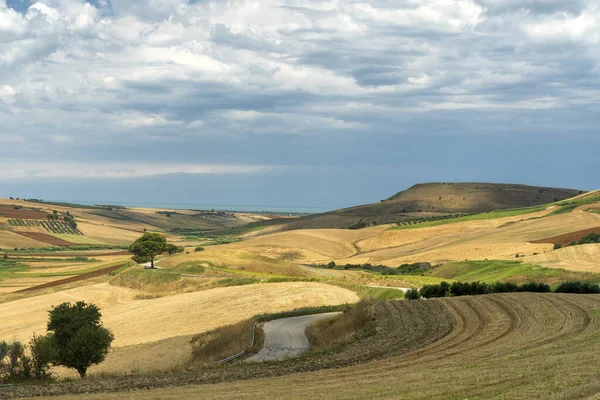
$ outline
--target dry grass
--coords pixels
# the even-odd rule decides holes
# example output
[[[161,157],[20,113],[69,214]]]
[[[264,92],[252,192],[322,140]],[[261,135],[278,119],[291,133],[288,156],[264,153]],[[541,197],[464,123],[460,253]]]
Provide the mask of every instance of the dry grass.
[[[426,347],[378,361],[341,368],[255,380],[118,393],[86,394],[85,399],[172,399],[201,397],[206,399],[257,398],[281,399],[306,397],[336,399],[394,398],[411,399],[551,399],[596,398],[600,388],[600,381],[595,371],[600,370],[600,343],[597,339],[600,328],[600,295],[568,295],[519,293],[513,294],[450,298],[441,301],[453,315],[457,323],[450,334]]]
[[[264,339],[261,326],[257,325],[255,333],[254,345],[250,348],[252,343],[254,320],[249,319],[237,323],[218,328],[212,331],[197,335],[192,338],[191,343],[193,348],[192,353],[192,365],[200,365],[211,364],[218,361],[243,351],[248,350],[248,354],[253,354],[261,349]]]
[[[159,265],[166,269],[174,267],[184,262],[188,262],[195,261],[218,267],[257,273],[264,274],[269,274],[301,277],[308,276],[307,272],[293,262],[269,257],[251,252],[231,249],[231,245],[207,246],[205,251],[188,253],[171,257],[164,258]]]
[[[29,248],[34,248],[47,247],[49,244],[42,242],[32,239],[26,237],[12,232],[0,230],[0,249]]]
[[[350,309],[339,315],[324,319],[317,320],[307,327],[306,334],[312,350],[329,350],[337,348],[343,345],[369,336],[375,334],[377,327],[374,302],[367,300],[363,300]]]
[[[77,301],[81,300],[98,305],[102,309],[104,325],[115,333],[114,347],[121,347],[153,342],[177,336],[195,334],[247,319],[259,313],[272,313],[304,307],[332,305],[358,302],[358,296],[350,290],[319,283],[303,282],[288,282],[219,288],[149,300],[135,300],[139,292],[132,289],[113,286],[106,283],[82,287],[18,300],[0,304],[0,337],[9,340],[16,339],[27,342],[33,333],[44,334],[47,320],[47,312],[51,306],[66,301]]]
[[[582,245],[571,246],[549,252],[544,253],[533,256],[533,255],[523,258],[524,262],[538,264],[549,267],[556,268],[561,268],[575,271],[596,272],[600,272],[600,244],[588,244]]]

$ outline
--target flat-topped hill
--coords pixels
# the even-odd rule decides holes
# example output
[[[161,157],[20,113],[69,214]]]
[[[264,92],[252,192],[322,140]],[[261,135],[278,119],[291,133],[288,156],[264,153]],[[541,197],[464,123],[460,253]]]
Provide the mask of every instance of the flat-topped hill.
[[[470,213],[477,213],[489,211],[533,206],[555,202],[579,195],[585,192],[579,190],[511,184],[479,183],[426,183],[415,185],[408,189],[395,194],[382,202],[386,207],[395,212],[399,209],[403,212]],[[373,207],[373,205],[367,205],[362,207]]]
[[[561,201],[586,193],[580,190],[509,184],[481,183],[422,183],[411,187],[377,203],[362,205],[286,221],[264,221],[264,225],[278,225],[279,229],[287,230],[296,229],[346,228],[397,222],[403,219],[430,216],[439,216],[453,214],[475,214],[489,211],[528,207]]]

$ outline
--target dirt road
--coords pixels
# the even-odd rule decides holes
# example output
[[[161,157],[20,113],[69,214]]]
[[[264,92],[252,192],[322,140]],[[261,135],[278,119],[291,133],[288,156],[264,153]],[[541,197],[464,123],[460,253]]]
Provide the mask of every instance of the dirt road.
[[[296,356],[305,352],[309,349],[310,345],[305,334],[306,327],[312,322],[339,314],[339,312],[316,314],[282,319],[266,322],[263,328],[265,338],[263,347],[259,352],[245,361],[249,362],[256,362],[275,361]]]

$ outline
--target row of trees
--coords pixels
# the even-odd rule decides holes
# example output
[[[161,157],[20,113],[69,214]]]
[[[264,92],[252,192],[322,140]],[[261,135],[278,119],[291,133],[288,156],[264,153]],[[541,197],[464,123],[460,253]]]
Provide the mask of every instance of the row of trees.
[[[480,295],[494,293],[529,292],[547,293],[552,291],[548,284],[537,282],[530,282],[519,285],[509,282],[498,282],[491,284],[480,282],[454,282],[450,284],[447,282],[441,282],[440,284],[428,285],[423,286],[420,290],[415,289],[411,289],[405,294],[407,299],[431,298],[455,296]],[[573,281],[567,281],[558,285],[554,291],[556,293],[600,294],[600,286],[589,282]]]
[[[98,364],[104,360],[114,338],[111,331],[102,326],[100,310],[97,306],[80,301],[76,303],[63,303],[50,310],[47,327],[48,333],[43,336],[34,336],[27,347],[17,340],[11,343],[0,342],[0,383],[16,383],[34,379],[39,380],[51,378],[50,365],[58,365],[76,369],[82,378],[86,376],[87,370],[91,365]]]
[[[347,264],[338,267],[334,261],[332,261],[327,264],[313,264],[312,266],[316,268],[338,269],[351,270],[353,269],[358,270],[365,270],[384,275],[421,275],[434,267],[429,262],[422,262],[410,264],[403,264],[398,267],[391,267],[383,265],[371,265],[370,263],[360,264]]]

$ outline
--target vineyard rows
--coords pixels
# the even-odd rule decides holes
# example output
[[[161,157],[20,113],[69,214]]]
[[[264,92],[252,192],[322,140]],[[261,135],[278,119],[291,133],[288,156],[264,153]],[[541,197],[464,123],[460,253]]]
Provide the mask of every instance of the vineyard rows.
[[[51,233],[58,234],[66,234],[83,235],[78,229],[74,229],[67,223],[63,221],[45,221],[35,220],[25,219],[27,220],[19,219],[9,219],[8,221],[9,225],[14,226],[19,226],[23,227],[30,226],[41,226],[47,231]]]

